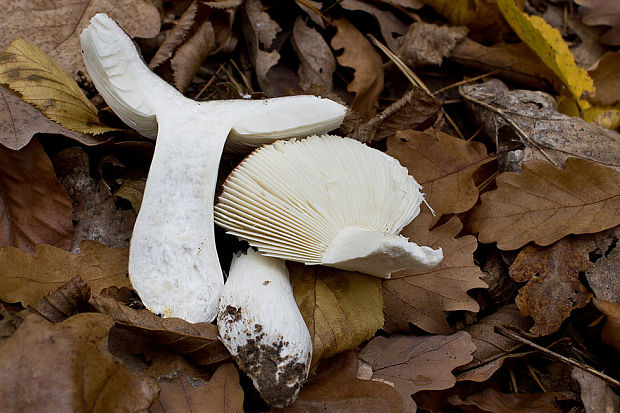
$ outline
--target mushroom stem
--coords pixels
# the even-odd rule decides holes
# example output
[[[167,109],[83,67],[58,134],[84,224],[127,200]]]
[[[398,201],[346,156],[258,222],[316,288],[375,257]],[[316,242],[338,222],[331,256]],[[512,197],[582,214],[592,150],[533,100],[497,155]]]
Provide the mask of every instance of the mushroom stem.
[[[305,323],[295,301],[286,266],[283,260],[263,256],[250,249],[246,254],[235,256],[231,264],[230,273],[221,294],[217,321],[220,338],[234,357],[240,367],[251,379],[264,400],[272,407],[284,407],[294,402],[302,385],[307,378],[312,356],[312,341]]]

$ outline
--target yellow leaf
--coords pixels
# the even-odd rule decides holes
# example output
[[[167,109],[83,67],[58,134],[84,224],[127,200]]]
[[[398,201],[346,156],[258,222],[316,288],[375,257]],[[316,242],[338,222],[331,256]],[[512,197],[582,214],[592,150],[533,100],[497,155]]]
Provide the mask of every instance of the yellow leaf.
[[[498,7],[506,20],[521,40],[525,43],[538,55],[545,65],[551,69],[564,83],[573,97],[578,101],[582,110],[586,110],[591,106],[589,102],[582,99],[582,95],[586,92],[590,94],[594,93],[594,82],[585,69],[578,67],[571,52],[558,31],[545,22],[542,18],[535,16],[529,16],[520,11],[514,4],[512,0],[497,0]]]
[[[581,117],[587,122],[594,123],[611,130],[620,127],[620,105],[612,106],[605,106],[594,104],[584,111],[580,111],[577,103],[571,95],[561,94],[557,100],[557,107],[559,112],[569,116],[577,117]]]
[[[316,367],[319,360],[356,347],[373,336],[375,332],[383,326],[383,303],[380,279],[362,274],[318,266],[308,266],[296,263],[288,263],[290,275],[296,301],[310,332],[313,345],[313,353],[312,368]]]
[[[40,109],[44,115],[60,124],[67,129],[86,133],[97,134],[115,130],[102,124],[98,119],[97,110],[66,71],[56,64],[46,53],[36,46],[22,39],[16,39],[0,55],[0,82],[21,95],[22,99]]]

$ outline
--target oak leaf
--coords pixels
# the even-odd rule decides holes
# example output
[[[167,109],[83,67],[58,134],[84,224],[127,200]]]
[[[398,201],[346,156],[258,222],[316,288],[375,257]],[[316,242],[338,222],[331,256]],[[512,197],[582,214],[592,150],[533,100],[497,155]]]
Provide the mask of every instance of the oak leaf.
[[[400,40],[400,46],[397,52],[400,58],[410,67],[414,69],[427,66],[438,66],[442,64],[444,58],[450,55],[453,50],[467,35],[468,29],[463,26],[451,27],[453,26],[441,26],[422,22],[412,23],[405,35]]]
[[[0,247],[11,245],[26,251],[34,252],[36,244],[45,243],[69,250],[73,233],[71,200],[56,177],[52,164],[38,140],[33,139],[27,146],[18,151],[13,151],[0,145]],[[4,272],[1,265],[0,272]]]
[[[0,398],[3,402],[3,411],[10,412],[50,411],[59,412],[87,411],[92,412],[127,411],[138,411],[147,409],[156,398],[159,390],[157,383],[152,379],[136,376],[132,374],[107,351],[108,332],[112,324],[111,318],[101,314],[83,313],[74,316],[60,323],[54,324],[34,314],[28,315],[12,336],[0,342],[0,363],[3,367],[0,371]]]
[[[407,25],[402,22],[391,12],[383,10],[364,2],[357,0],[343,0],[338,3],[344,10],[358,11],[366,13],[377,20],[381,34],[387,45],[392,51],[396,51],[398,44],[398,37],[404,35],[407,31]]]
[[[612,45],[620,45],[620,5],[617,1],[611,0],[575,0],[575,2],[583,7],[583,22],[589,25],[600,25],[611,26],[612,28],[601,36],[600,40],[605,43]]]
[[[205,413],[243,413],[243,406],[244,394],[239,383],[239,374],[233,364],[227,363],[218,367],[211,379],[206,382],[192,377],[184,372],[177,372],[169,378],[160,381],[162,388],[158,399],[149,409],[149,413],[190,413],[198,411]]]
[[[580,308],[586,305],[593,295],[579,282],[579,273],[589,269],[592,264],[587,258],[587,251],[581,251],[571,238],[566,237],[549,247],[527,246],[521,251],[510,268],[510,275],[516,282],[528,282],[520,289],[515,301],[524,315],[530,315],[536,323],[530,330],[534,335],[548,335],[558,330],[561,324],[570,314],[573,309]]]
[[[568,399],[564,394],[551,392],[539,393],[531,393],[509,394],[501,393],[492,388],[488,388],[482,392],[468,396],[464,401],[457,394],[448,398],[453,405],[466,409],[470,406],[478,411],[500,413],[562,413],[563,411],[555,401]]]
[[[307,413],[311,412],[350,413],[384,412],[399,413],[404,411],[400,395],[392,386],[375,381],[368,381],[357,379],[358,365],[357,357],[353,351],[342,353],[321,362],[316,373],[304,386],[301,390],[298,398],[293,405],[277,411],[283,413]]]
[[[291,282],[297,304],[309,330],[313,345],[313,355],[312,366],[315,367],[320,359],[327,358],[344,351],[354,349],[364,341],[372,337],[376,331],[383,326],[383,304],[381,292],[381,279],[357,273],[319,266],[308,266],[297,263],[288,263]]]
[[[506,172],[496,177],[497,189],[481,195],[481,203],[471,211],[469,222],[473,230],[479,233],[479,240],[484,243],[497,242],[498,249],[507,250],[517,249],[531,241],[543,246],[551,244],[569,234],[595,233],[616,226],[620,223],[620,173],[592,162],[575,158],[568,158],[564,170],[558,169],[544,161],[531,161],[523,163],[521,174]]]
[[[37,107],[47,117],[59,123],[65,128],[76,131],[97,134],[112,131],[117,129],[103,125],[99,120],[95,106],[91,103],[70,75],[53,61],[42,49],[22,39],[16,39],[0,55],[0,83],[7,85],[10,89],[19,93],[23,100]]]
[[[331,41],[332,48],[337,51],[343,49],[343,53],[336,58],[340,65],[354,69],[353,80],[347,85],[347,91],[355,93],[355,96],[351,108],[367,119],[376,114],[379,97],[383,90],[384,82],[383,62],[380,56],[366,37],[351,23],[345,19],[339,19],[332,22],[338,31]]]
[[[64,320],[75,314],[85,310],[91,293],[89,285],[77,274],[73,279],[46,295],[37,302],[30,306],[29,310],[43,317],[49,321],[56,323]]]
[[[427,271],[413,272],[406,270],[393,274],[391,279],[383,280],[383,292],[385,323],[385,329],[392,331],[409,331],[409,322],[431,333],[448,334],[453,331],[446,321],[443,311],[454,311],[459,310],[478,311],[479,307],[476,301],[467,294],[468,289],[483,288],[487,285],[479,279],[483,274],[474,263],[473,254],[478,245],[475,237],[471,235],[455,238],[462,228],[462,224],[456,216],[432,231],[428,231],[431,222],[434,218],[428,210],[424,209],[413,222],[403,229],[401,234],[420,245],[427,245],[433,248],[443,248],[444,260],[437,266]]]
[[[37,245],[36,252],[31,254],[10,246],[0,249],[0,299],[6,302],[21,302],[25,306],[35,303],[48,293],[63,285],[78,275],[85,280],[94,292],[98,292],[109,286],[130,286],[129,280],[127,276],[128,256],[128,248],[110,248],[92,241],[84,241],[80,246],[80,254],[75,254],[49,245],[41,244]]]
[[[294,48],[300,60],[300,65],[298,70],[298,74],[300,78],[300,86],[304,91],[314,85],[324,88],[330,92],[333,88],[333,77],[336,67],[336,61],[328,45],[318,31],[306,25],[301,17],[298,17],[293,27],[291,41]]]
[[[370,365],[373,371],[373,379],[392,383],[401,395],[405,406],[414,404],[411,398],[412,394],[425,390],[439,390],[451,388],[456,384],[456,379],[452,373],[453,369],[471,361],[475,347],[470,336],[465,332],[461,331],[449,336],[428,336],[420,337],[404,335],[393,335],[388,338],[384,337],[376,337],[365,346],[359,353],[359,358]]]

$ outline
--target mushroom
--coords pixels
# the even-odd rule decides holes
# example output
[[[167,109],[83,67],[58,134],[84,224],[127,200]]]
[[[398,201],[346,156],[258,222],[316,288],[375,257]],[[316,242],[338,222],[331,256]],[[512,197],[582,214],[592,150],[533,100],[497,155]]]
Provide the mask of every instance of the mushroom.
[[[130,247],[129,274],[133,286],[146,306],[155,313],[182,318],[190,322],[212,321],[216,316],[218,299],[223,281],[214,239],[213,201],[219,164],[225,142],[229,135],[236,147],[263,143],[277,139],[326,132],[339,126],[345,114],[345,107],[332,101],[313,96],[296,96],[253,101],[240,100],[197,102],[187,98],[152,72],[145,64],[129,36],[106,14],[97,14],[80,36],[84,61],[93,82],[110,107],[123,121],[146,137],[158,138],[145,189],[141,208],[134,229]]]
[[[389,279],[392,272],[404,269],[424,270],[437,265],[443,258],[442,250],[418,245],[397,234],[417,216],[424,198],[418,183],[398,161],[384,153],[351,139],[327,135],[276,142],[256,150],[234,169],[225,182],[215,208],[215,222],[230,233],[247,241],[264,255],[309,264],[320,264]]]
[[[289,273],[283,260],[267,257],[255,252],[250,248],[246,254],[238,254],[233,257],[228,278],[221,292],[217,322],[220,339],[232,354],[240,368],[250,377],[261,396],[271,407],[284,407],[294,402],[302,385],[307,378],[312,357],[312,342],[309,332],[295,301],[289,278]]]

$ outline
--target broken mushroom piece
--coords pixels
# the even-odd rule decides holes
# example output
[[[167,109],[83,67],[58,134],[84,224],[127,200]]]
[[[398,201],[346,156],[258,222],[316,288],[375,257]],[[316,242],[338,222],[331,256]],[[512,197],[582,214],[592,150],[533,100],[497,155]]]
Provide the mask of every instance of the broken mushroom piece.
[[[294,402],[302,385],[307,378],[312,356],[312,341],[308,330],[295,301],[285,262],[279,259],[263,256],[249,249],[247,254],[239,254],[233,257],[228,278],[220,296],[217,324],[220,338],[231,353],[239,366],[251,379],[264,400],[272,407],[284,407]]]
[[[265,255],[310,264],[321,264],[389,279],[392,272],[404,269],[423,270],[437,265],[443,258],[442,250],[418,245],[397,234],[418,215],[423,198],[419,184],[396,159],[354,140],[336,136],[324,135],[298,140],[280,141],[253,151],[227,178],[215,208],[215,222],[232,234],[247,241]]]
[[[335,102],[313,96],[297,96],[256,101],[240,100],[197,102],[187,98],[152,72],[145,65],[131,39],[114,21],[104,14],[97,14],[80,36],[84,61],[92,80],[108,104],[121,119],[145,136],[153,138],[157,135],[157,142],[146,185],[141,208],[135,225],[130,247],[129,274],[133,286],[146,306],[153,312],[182,318],[190,322],[212,321],[216,316],[218,299],[223,281],[214,239],[213,216],[213,201],[220,158],[227,138],[231,133],[236,141],[250,145],[255,138],[260,143],[278,138],[302,136],[319,131],[328,131],[338,126],[344,117],[345,108]]]

